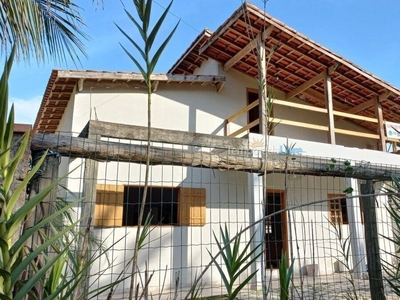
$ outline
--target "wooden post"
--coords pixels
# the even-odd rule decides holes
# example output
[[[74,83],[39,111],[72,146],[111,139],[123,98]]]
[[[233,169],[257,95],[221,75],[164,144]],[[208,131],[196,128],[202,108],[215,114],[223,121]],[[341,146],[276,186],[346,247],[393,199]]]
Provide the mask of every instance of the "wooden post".
[[[259,133],[264,135],[268,133],[267,123],[266,108],[267,95],[266,68],[266,55],[265,44],[261,34],[257,40],[257,50],[258,56],[257,54],[258,63],[259,97]]]
[[[31,181],[30,199],[36,195],[41,191],[49,186],[59,175],[59,165],[61,156],[56,152],[49,151],[40,169],[41,172],[36,175]],[[31,228],[37,223],[52,214],[56,211],[57,191],[57,187],[55,187],[40,204],[36,206],[35,211],[28,215],[24,225],[24,232]],[[33,250],[42,244],[42,237],[39,233],[35,233],[31,238],[27,239],[25,243],[26,247]],[[44,266],[44,257],[40,255],[34,260],[38,269]],[[31,156],[34,162],[39,160],[44,153],[44,151],[40,151]],[[23,275],[27,277],[21,279],[27,279],[34,275],[36,272],[31,266],[29,272]],[[52,223],[56,228],[61,225],[62,218],[57,218],[52,221]],[[38,283],[35,287],[40,295],[43,291],[43,286]],[[50,232],[49,224],[48,223],[44,229],[45,234],[49,236]],[[52,259],[53,250],[49,246],[47,256]],[[50,276],[49,271],[48,270],[45,276]]]
[[[84,172],[82,196],[84,198],[81,204],[81,221],[80,228],[83,236],[87,236],[91,234],[93,225],[93,221],[96,199],[96,191],[99,162],[86,157],[84,165]],[[87,293],[89,289],[89,269],[87,269],[82,276],[81,284],[77,288],[76,295],[81,295],[83,299],[87,299]],[[86,241],[82,241],[79,246],[79,253],[76,254],[82,256],[81,266],[87,263],[82,260],[90,254],[90,244]],[[89,133],[87,138],[94,142],[100,140],[100,136],[91,134]]]
[[[86,157],[84,165],[84,174],[82,195],[84,198],[81,205],[81,228],[84,229],[86,228],[90,217],[93,217],[94,213],[95,206],[96,200],[96,190],[98,171],[99,162]],[[91,228],[93,225],[91,223]]]
[[[328,68],[325,71],[324,81],[325,93],[325,103],[328,113],[328,125],[329,129],[328,134],[328,142],[332,144],[336,144],[335,137],[334,117],[333,112],[333,100],[332,87],[332,83]]]
[[[382,106],[380,102],[379,101],[379,97],[376,97],[375,102],[375,113],[377,120],[378,118],[377,132],[380,138],[379,137],[378,148],[380,150],[386,152],[386,139],[384,127],[384,122],[383,117]]]
[[[363,209],[364,217],[365,235],[367,259],[369,282],[370,284],[371,300],[380,300],[385,299],[382,269],[380,258],[376,215],[375,206],[375,196],[362,196],[360,201],[363,201]],[[372,180],[367,180],[361,183],[361,195],[374,194],[374,188]]]
[[[54,180],[58,178],[60,160],[61,156],[56,152],[49,152],[40,169],[41,172],[36,175],[31,181],[30,199],[36,195],[42,190],[49,186]],[[57,193],[57,188],[54,188],[42,202],[36,208],[34,214],[30,214],[24,225],[24,231],[25,231],[44,218],[54,213],[56,209]],[[41,239],[39,235],[36,235],[26,241],[26,246],[34,248],[38,245],[42,245]],[[41,151],[33,155],[33,160],[39,160],[44,151]],[[48,229],[46,229],[46,233],[48,233]]]

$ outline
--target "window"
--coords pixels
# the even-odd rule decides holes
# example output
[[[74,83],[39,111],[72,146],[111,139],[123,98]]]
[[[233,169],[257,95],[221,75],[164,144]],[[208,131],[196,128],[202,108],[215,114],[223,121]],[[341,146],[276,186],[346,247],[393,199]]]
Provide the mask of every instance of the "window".
[[[142,226],[150,210],[152,215],[151,224],[154,225],[177,225],[178,188],[150,187],[147,191],[146,201]],[[122,226],[134,226],[138,225],[140,208],[144,187],[139,187],[125,186],[124,191],[124,200],[123,219]]]
[[[329,204],[330,220],[334,225],[338,225],[349,224],[347,206],[346,199],[345,195],[341,194],[328,194],[328,198],[332,198],[343,197],[339,199],[333,199],[329,201]]]
[[[149,187],[146,202],[144,213],[144,220],[150,211],[152,215],[151,225],[170,225],[193,226],[204,226],[206,221],[206,193],[204,188],[187,188],[155,187]],[[134,226],[138,225],[138,221],[141,201],[143,193],[143,187],[135,186],[111,185],[107,185],[97,184],[96,203],[94,217],[94,226],[101,227],[109,227]]]

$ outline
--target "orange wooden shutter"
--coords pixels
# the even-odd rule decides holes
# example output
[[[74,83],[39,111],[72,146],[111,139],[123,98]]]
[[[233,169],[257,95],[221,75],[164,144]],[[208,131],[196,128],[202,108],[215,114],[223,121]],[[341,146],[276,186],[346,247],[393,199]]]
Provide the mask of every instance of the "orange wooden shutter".
[[[185,226],[204,226],[206,223],[206,189],[202,188],[180,188],[178,196],[178,221],[180,225]]]
[[[118,227],[122,226],[123,209],[124,193],[124,185],[98,184],[96,194],[96,202],[94,216],[94,226],[105,227]]]

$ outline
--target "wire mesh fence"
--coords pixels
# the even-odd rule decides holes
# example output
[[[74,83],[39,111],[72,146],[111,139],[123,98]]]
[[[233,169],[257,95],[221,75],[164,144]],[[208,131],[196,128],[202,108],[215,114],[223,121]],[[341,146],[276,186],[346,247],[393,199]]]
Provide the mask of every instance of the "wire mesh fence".
[[[379,282],[379,272],[386,276],[384,270],[374,270],[367,259],[369,251],[374,253],[374,245],[378,245],[381,265],[397,268],[396,222],[387,210],[394,199],[384,191],[387,182],[381,174],[391,174],[397,167],[388,165],[373,165],[351,160],[337,161],[331,157],[306,157],[287,151],[283,153],[263,153],[261,158],[248,149],[232,149],[168,143],[152,143],[152,149],[149,187],[144,212],[149,218],[149,232],[140,249],[137,269],[130,264],[133,256],[141,201],[143,196],[145,167],[145,142],[96,136],[91,139],[74,137],[70,132],[53,136],[53,149],[63,156],[58,167],[58,174],[68,174],[63,182],[68,190],[61,189],[58,196],[68,201],[84,197],[75,212],[83,229],[91,219],[91,234],[98,242],[90,247],[92,255],[101,251],[107,253],[95,260],[88,276],[88,289],[100,288],[121,280],[110,299],[128,299],[132,273],[136,274],[139,291],[159,299],[191,299],[197,290],[196,299],[223,299],[231,282],[235,288],[245,283],[236,299],[282,299],[286,292],[289,299],[370,299],[371,274]],[[375,216],[377,222],[369,225],[377,230],[376,240],[370,241],[366,225],[370,220],[365,214],[366,192],[361,189],[371,181]],[[234,238],[240,231],[239,248],[221,251],[224,255],[216,256],[224,245],[224,235]],[[384,279],[382,297],[397,299]],[[34,142],[34,148],[49,147],[44,135]],[[253,251],[252,255],[240,263],[240,254]],[[106,289],[97,299],[106,299],[110,289]],[[282,282],[285,278],[289,282],[286,290]],[[189,290],[198,281],[193,293]]]

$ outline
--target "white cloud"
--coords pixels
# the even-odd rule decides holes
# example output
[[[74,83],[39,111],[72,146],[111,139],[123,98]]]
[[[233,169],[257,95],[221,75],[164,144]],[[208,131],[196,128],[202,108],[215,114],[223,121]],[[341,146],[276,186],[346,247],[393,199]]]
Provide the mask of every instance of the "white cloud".
[[[14,102],[15,119],[15,123],[21,123],[34,125],[33,124],[35,121],[39,108],[42,98],[42,96],[35,96],[33,97],[28,99],[12,98],[12,96],[9,100],[9,108],[11,108],[11,106]]]

